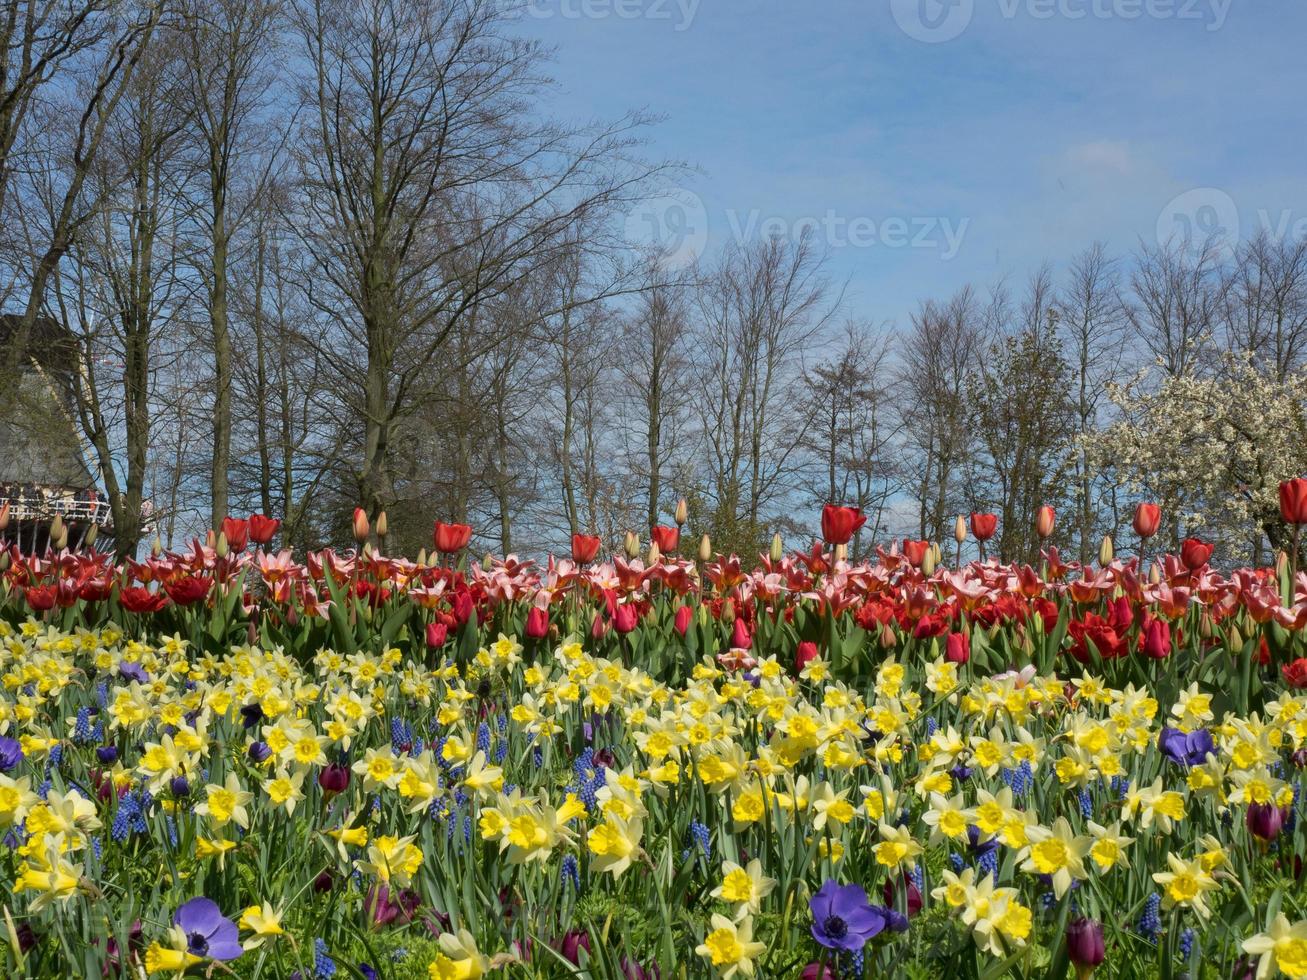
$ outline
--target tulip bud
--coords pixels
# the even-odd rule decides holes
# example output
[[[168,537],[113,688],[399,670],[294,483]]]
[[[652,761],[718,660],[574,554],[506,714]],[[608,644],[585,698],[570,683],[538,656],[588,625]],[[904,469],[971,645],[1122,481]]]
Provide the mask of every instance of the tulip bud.
[[[675,522],[678,526],[682,526],[688,521],[688,504],[686,499],[683,497],[678,500],[674,515]]]
[[[1204,610],[1201,615],[1199,623],[1199,635],[1204,639],[1212,639],[1215,634],[1215,624],[1209,612]]]
[[[1040,538],[1047,538],[1052,534],[1055,526],[1055,511],[1051,506],[1045,505],[1039,508],[1037,512],[1035,529]]]
[[[86,547],[89,547],[93,546],[98,536],[98,525],[92,524],[88,529],[83,540]]]
[[[931,547],[933,554],[936,567],[941,563],[943,555],[942,550],[938,542],[933,542]]]
[[[965,520],[960,514],[955,521],[954,536],[956,543],[960,545],[967,539],[967,525]]]
[[[897,635],[893,628],[887,623],[883,623],[880,628],[879,641],[882,648],[887,649],[892,649],[897,645],[898,639]]]
[[[11,503],[7,500],[0,508],[0,532],[7,530],[10,520]]]
[[[656,542],[651,542],[649,547],[647,560],[649,565],[654,565],[660,560],[661,554]]]
[[[212,550],[216,545],[216,535],[214,530],[211,529],[206,532],[205,547]]]
[[[1246,642],[1245,641],[1236,625],[1232,625],[1228,631],[1226,641],[1227,649],[1233,652],[1241,652]]]
[[[1279,836],[1285,820],[1285,811],[1274,803],[1253,803],[1248,806],[1245,819],[1246,825],[1253,836],[1264,842],[1270,842]]]
[[[1102,540],[1099,551],[1099,562],[1100,566],[1105,567],[1111,564],[1114,556],[1113,542],[1110,535],[1105,535]]]
[[[923,575],[930,578],[937,566],[937,559],[934,547],[927,549],[923,557],[920,568]]]
[[[160,537],[156,535],[152,542],[151,549],[152,555],[157,558],[163,553],[163,547]]]
[[[784,553],[783,540],[780,533],[776,532],[772,537],[769,557],[773,563],[778,563],[782,560]]]
[[[53,539],[53,546],[56,551],[60,551],[66,548],[69,534],[67,526],[60,528],[58,535]]]
[[[217,557],[224,558],[228,555],[229,551],[227,540],[225,533],[219,532],[215,544],[214,549]]]
[[[637,535],[632,531],[627,531],[624,541],[624,550],[628,559],[633,560],[639,556],[640,550],[640,541]]]
[[[352,529],[355,540],[360,544],[364,542],[368,537],[370,533],[370,523],[365,510],[361,507],[356,507],[353,514]]]
[[[1105,959],[1105,945],[1102,923],[1083,917],[1071,921],[1066,928],[1067,957],[1076,965],[1078,975],[1082,978],[1089,976]]]
[[[723,604],[721,612],[721,619],[724,621],[733,622],[736,617],[734,601],[728,598]]]
[[[51,539],[57,538],[64,529],[65,525],[61,515],[56,514],[50,523],[49,534]]]
[[[378,516],[376,523],[376,533],[379,538],[384,539],[388,533],[388,524],[386,512],[383,509]]]
[[[483,570],[490,570],[493,566],[494,561],[493,556],[489,551],[484,555],[481,563]]]
[[[710,561],[713,555],[711,539],[709,535],[706,533],[701,536],[698,551],[698,557],[701,562],[705,562]]]
[[[416,563],[420,567],[427,567],[428,555],[426,549],[422,548],[419,552]]]
[[[1290,561],[1289,556],[1285,550],[1280,550],[1276,552],[1275,567],[1276,576],[1283,576],[1289,571],[1290,565]]]
[[[1156,562],[1151,564],[1149,574],[1149,580],[1150,584],[1155,585],[1159,584],[1161,580],[1160,568]]]

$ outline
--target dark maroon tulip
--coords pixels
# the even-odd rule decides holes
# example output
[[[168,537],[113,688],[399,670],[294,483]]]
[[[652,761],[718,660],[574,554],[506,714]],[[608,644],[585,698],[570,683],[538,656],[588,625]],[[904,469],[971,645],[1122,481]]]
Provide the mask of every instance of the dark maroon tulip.
[[[341,763],[333,763],[319,771],[318,782],[324,792],[331,794],[339,794],[349,787],[351,772],[348,766]]]
[[[1269,842],[1279,836],[1285,820],[1285,810],[1271,803],[1262,804],[1254,803],[1248,806],[1245,820],[1247,828],[1258,839]]]
[[[1066,940],[1069,959],[1079,967],[1095,968],[1105,960],[1105,946],[1103,926],[1099,921],[1081,917],[1070,922],[1066,928]],[[1080,971],[1082,976],[1087,974]]]

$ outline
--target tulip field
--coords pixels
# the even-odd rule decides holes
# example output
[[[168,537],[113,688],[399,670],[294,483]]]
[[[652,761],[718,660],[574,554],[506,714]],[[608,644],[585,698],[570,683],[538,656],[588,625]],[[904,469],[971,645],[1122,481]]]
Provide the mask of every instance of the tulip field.
[[[1307,828],[1302,797],[1307,756],[1307,577],[1286,552],[1267,568],[1231,568],[1196,538],[1172,554],[1104,554],[1082,567],[1047,547],[1037,564],[949,563],[950,545],[897,541],[863,563],[844,557],[862,518],[854,508],[826,507],[820,542],[803,551],[736,557],[685,548],[674,525],[609,557],[598,539],[577,535],[568,557],[470,559],[468,527],[437,525],[432,558],[388,557],[364,514],[356,515],[357,549],[294,554],[274,549],[275,520],[230,520],[210,541],[124,563],[93,553],[3,554],[0,581],[0,975],[17,977],[514,978],[615,980],[1077,977],[1307,977]],[[994,520],[977,514],[958,537],[992,537]],[[1140,541],[1158,530],[1146,504],[1135,517]],[[1293,507],[1307,484],[1282,491],[1286,521],[1301,516]]]

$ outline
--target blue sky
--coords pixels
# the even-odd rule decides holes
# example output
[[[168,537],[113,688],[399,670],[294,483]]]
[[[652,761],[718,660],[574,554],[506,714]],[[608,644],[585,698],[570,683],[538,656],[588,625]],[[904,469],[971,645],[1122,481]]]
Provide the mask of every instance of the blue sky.
[[[1096,238],[1121,252],[1188,226],[1246,237],[1265,222],[1289,234],[1307,230],[1302,93],[1306,88],[1307,4],[1287,0],[531,0],[520,30],[557,48],[554,115],[579,119],[611,116],[642,107],[666,117],[653,131],[649,155],[688,161],[700,170],[676,192],[672,214],[661,201],[630,219],[633,231],[653,220],[666,237],[686,224],[684,255],[810,218],[831,250],[831,272],[850,281],[847,312],[872,320],[903,322],[920,297],[945,295],[966,282],[1019,281],[1045,258],[1059,264]]]

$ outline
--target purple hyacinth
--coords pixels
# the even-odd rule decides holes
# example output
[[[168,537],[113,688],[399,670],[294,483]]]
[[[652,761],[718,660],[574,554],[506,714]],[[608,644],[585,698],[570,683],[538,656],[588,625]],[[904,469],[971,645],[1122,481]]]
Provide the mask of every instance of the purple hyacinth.
[[[188,901],[178,908],[174,916],[174,924],[180,927],[186,936],[188,951],[194,955],[223,961],[232,960],[242,955],[243,949],[239,941],[239,931],[237,925],[222,914],[216,903],[207,898],[201,897]]]
[[[811,930],[814,939],[824,947],[849,952],[860,950],[867,942],[885,929],[888,924],[885,909],[871,906],[863,888],[853,884],[843,886],[829,879],[810,900],[810,909],[814,920]]]

